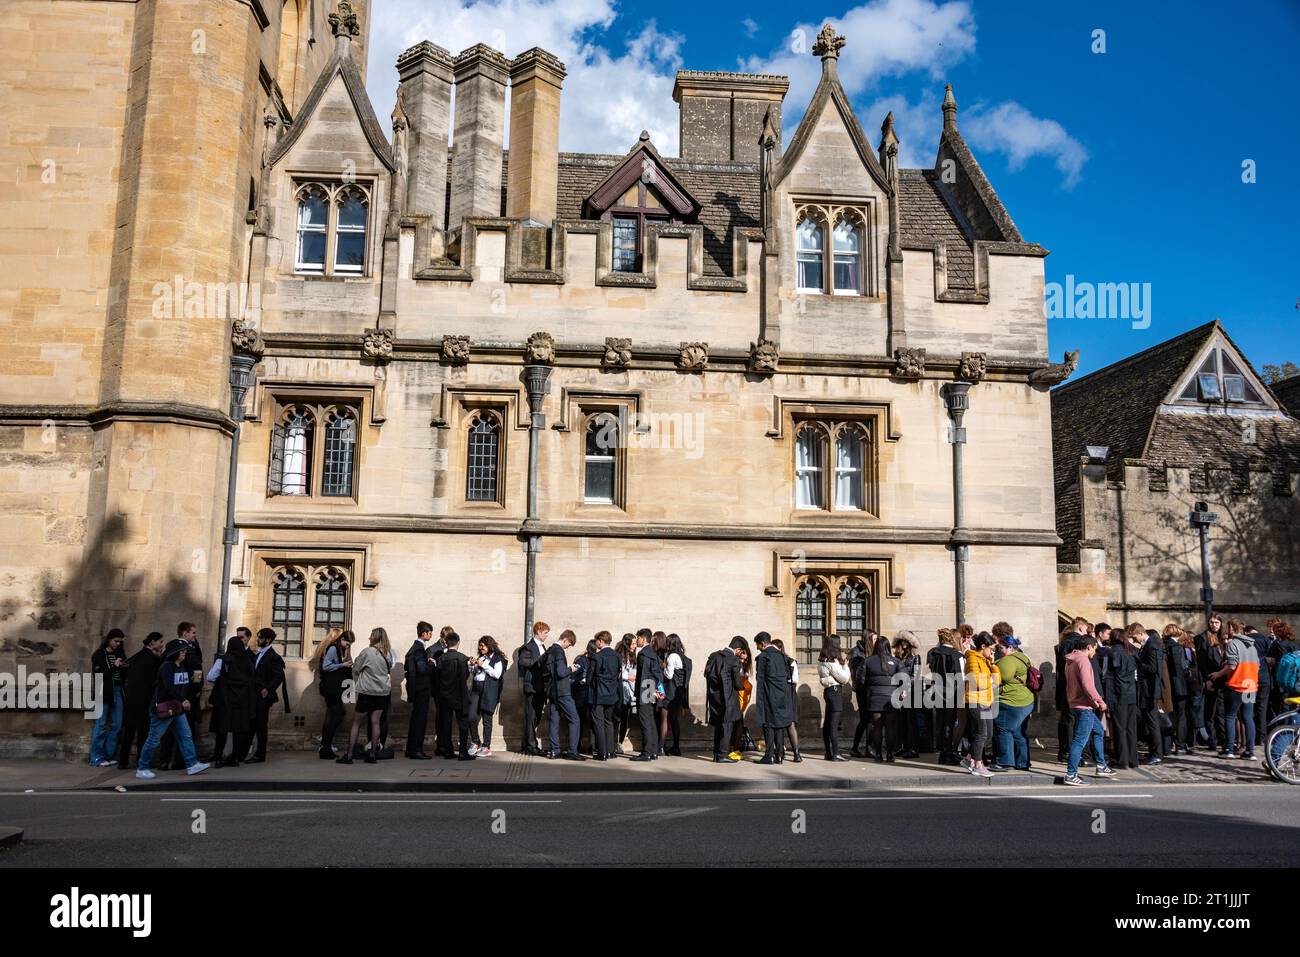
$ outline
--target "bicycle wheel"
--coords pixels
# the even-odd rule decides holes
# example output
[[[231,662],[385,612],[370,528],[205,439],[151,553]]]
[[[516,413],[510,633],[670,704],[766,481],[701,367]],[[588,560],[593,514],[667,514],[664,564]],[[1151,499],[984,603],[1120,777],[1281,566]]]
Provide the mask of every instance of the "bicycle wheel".
[[[1293,785],[1300,784],[1300,753],[1297,749],[1300,744],[1300,728],[1293,726],[1283,726],[1275,729],[1268,735],[1265,751],[1266,764],[1271,772],[1280,780]]]

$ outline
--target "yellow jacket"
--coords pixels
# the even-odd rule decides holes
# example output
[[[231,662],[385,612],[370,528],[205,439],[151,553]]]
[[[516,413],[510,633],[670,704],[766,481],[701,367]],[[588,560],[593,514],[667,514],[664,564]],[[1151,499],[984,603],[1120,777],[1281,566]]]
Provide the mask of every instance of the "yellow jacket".
[[[1000,674],[997,668],[978,651],[972,649],[965,652],[965,674],[966,688],[965,699],[967,706],[990,707],[995,699],[1000,679]]]

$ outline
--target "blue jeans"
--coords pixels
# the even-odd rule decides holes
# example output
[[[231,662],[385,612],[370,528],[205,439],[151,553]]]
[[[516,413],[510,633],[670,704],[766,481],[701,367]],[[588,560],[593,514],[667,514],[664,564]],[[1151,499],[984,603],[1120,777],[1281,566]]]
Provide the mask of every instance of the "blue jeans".
[[[170,727],[179,746],[184,764],[188,769],[197,763],[197,756],[188,721],[183,713],[174,717],[160,718],[154,711],[151,715],[148,736],[139,757],[138,768],[149,770],[154,752],[163,737]]]
[[[1236,739],[1236,720],[1239,714],[1245,726],[1244,751],[1247,755],[1253,753],[1256,734],[1254,715],[1255,707],[1254,702],[1243,702],[1244,693],[1227,688],[1226,695],[1225,737],[1225,750],[1228,754],[1233,751]]]
[[[1098,768],[1104,767],[1104,732],[1101,718],[1091,709],[1077,708],[1072,710],[1075,718],[1074,734],[1069,751],[1067,769],[1067,777],[1077,776],[1079,763],[1085,746],[1091,737],[1094,754],[1098,757]]]
[[[1028,741],[1023,732],[1024,721],[1033,708],[1033,704],[1017,707],[1012,707],[1001,703],[995,722],[998,765],[1023,769],[1029,765]]]
[[[549,724],[550,722],[550,752],[555,753],[560,751],[559,734],[559,724],[562,711],[568,726],[569,747],[567,749],[568,753],[577,754],[580,732],[579,718],[573,698],[569,696],[563,696],[551,702]]]
[[[111,759],[116,760],[118,745],[118,738],[121,727],[124,710],[123,698],[120,688],[114,687],[112,691],[112,700],[104,703],[103,711],[95,721],[92,732],[89,762],[93,767],[102,761]]]

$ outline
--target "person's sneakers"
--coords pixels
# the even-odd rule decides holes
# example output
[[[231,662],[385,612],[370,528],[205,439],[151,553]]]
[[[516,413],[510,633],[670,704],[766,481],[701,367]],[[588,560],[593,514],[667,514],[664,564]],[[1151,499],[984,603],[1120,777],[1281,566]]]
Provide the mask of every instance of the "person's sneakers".
[[[1107,766],[1097,767],[1095,772],[1095,776],[1105,778],[1109,778],[1117,776],[1117,771]]]
[[[195,775],[204,772],[210,768],[210,764],[202,762],[197,762],[186,769],[187,775]]]
[[[1252,752],[1246,752],[1241,756],[1243,760],[1252,761],[1256,760],[1256,755]]]
[[[479,745],[471,743],[468,747],[468,752],[470,755],[477,756],[480,750]]]
[[[960,762],[960,766],[969,772],[973,772],[975,766],[973,760],[969,757],[963,757]]]
[[[155,772],[146,768],[139,768],[136,772],[135,777],[142,779],[152,779],[156,777]]]
[[[1070,786],[1088,786],[1089,783],[1076,774],[1071,776],[1067,776],[1063,778],[1063,784]]]
[[[1017,769],[1013,766],[999,764],[993,764],[987,766],[990,771],[997,772],[1009,772]]]
[[[1147,766],[1156,766],[1162,764],[1163,762],[1161,757],[1157,755],[1150,755],[1141,762],[1141,763]]]
[[[971,774],[986,778],[990,778],[995,776],[993,772],[988,767],[980,765],[971,769]]]
[[[95,766],[100,768],[114,766],[117,762],[111,759],[104,759],[97,762]]]
[[[491,749],[487,747],[480,747],[475,753],[476,757],[491,757],[493,753]]]

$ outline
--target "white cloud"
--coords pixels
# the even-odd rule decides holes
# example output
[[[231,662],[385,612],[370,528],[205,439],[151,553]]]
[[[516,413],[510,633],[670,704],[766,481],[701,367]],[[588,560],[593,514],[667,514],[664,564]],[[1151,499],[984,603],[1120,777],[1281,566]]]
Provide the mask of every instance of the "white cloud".
[[[749,38],[755,36],[759,29],[758,23],[751,18],[746,17],[742,22],[742,26]]]
[[[678,128],[677,105],[670,99],[675,72],[681,66],[680,37],[659,32],[653,20],[645,23],[623,50],[613,52],[597,43],[601,33],[613,23],[616,15],[613,0],[436,0],[386,0],[371,26],[367,86],[374,106],[384,125],[394,103],[397,77],[394,65],[400,52],[427,38],[453,54],[477,43],[484,42],[511,58],[536,45],[554,54],[567,64],[561,111],[561,149],[621,153],[632,147],[642,129],[648,129],[657,147],[670,156],[677,152]]]
[[[1007,156],[1009,168],[1013,171],[1021,169],[1030,159],[1041,156],[1052,159],[1064,178],[1063,186],[1071,190],[1077,183],[1088,157],[1086,149],[1055,120],[1036,117],[1018,102],[1008,101],[991,108],[977,107],[960,115],[960,129],[975,151],[1000,152]]]
[[[933,168],[942,124],[942,115],[939,97],[925,98],[913,105],[901,93],[878,99],[864,109],[857,110],[872,146],[879,146],[879,126],[889,112],[893,111],[895,132],[899,139],[899,166],[907,168]]]

